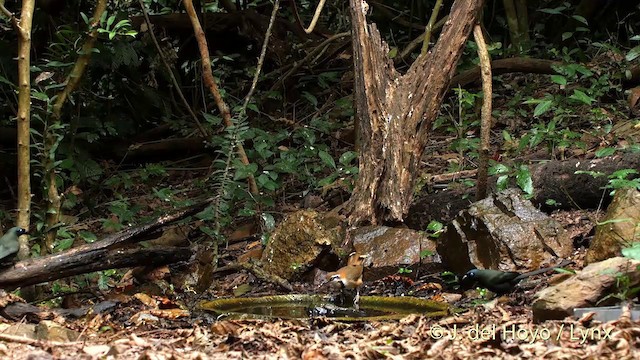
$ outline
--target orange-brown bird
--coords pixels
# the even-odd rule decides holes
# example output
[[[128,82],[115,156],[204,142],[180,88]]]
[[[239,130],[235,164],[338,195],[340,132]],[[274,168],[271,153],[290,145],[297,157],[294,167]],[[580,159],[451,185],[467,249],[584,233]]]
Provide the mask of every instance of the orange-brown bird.
[[[359,300],[359,289],[363,282],[362,278],[364,267],[364,261],[369,255],[361,255],[353,251],[349,256],[346,266],[343,267],[334,272],[327,273],[327,282],[339,283],[343,289],[356,289],[356,295],[354,299],[354,304],[356,308],[358,308]]]

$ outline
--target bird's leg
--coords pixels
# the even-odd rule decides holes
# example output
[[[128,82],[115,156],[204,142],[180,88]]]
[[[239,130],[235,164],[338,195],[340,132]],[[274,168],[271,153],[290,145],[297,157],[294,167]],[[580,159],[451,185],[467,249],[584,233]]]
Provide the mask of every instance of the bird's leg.
[[[356,296],[354,298],[354,308],[357,310],[359,310],[359,298],[360,300],[359,288],[357,288],[356,291]]]

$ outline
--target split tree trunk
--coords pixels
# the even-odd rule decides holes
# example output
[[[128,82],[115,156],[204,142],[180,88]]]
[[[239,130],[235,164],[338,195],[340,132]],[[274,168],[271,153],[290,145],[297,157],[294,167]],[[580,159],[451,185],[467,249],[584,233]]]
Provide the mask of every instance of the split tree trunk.
[[[444,95],[447,90],[466,41],[483,5],[484,0],[456,0],[438,41],[432,51],[417,58],[404,76],[395,70],[392,60],[388,57],[389,47],[382,39],[375,24],[368,25],[365,17],[369,6],[362,0],[350,0],[354,56],[355,88],[355,103],[360,122],[360,136],[362,143],[359,160],[360,172],[355,189],[346,209],[352,224],[367,222],[375,224],[385,221],[402,221],[412,202],[415,182],[418,176],[419,164],[433,121],[436,117]]]

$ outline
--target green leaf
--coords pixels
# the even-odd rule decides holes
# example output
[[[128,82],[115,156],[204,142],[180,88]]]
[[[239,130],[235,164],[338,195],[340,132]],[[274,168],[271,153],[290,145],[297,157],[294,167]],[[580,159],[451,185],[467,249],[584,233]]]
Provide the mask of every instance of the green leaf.
[[[93,233],[85,230],[82,230],[78,232],[78,236],[83,239],[86,243],[92,243],[96,241],[97,240],[97,236]]]
[[[336,165],[334,160],[331,155],[326,152],[327,151],[320,150],[318,153],[319,156],[324,163],[330,167],[336,169]]]
[[[500,191],[505,190],[508,186],[508,175],[502,175],[500,176],[499,176],[496,182],[496,186],[499,192]]]
[[[534,191],[533,186],[532,177],[531,179],[531,174],[528,167],[523,165],[518,168],[516,175],[516,182],[519,187],[528,195],[532,195]]]
[[[586,25],[588,25],[588,21],[583,17],[579,15],[572,15],[572,18]]]
[[[506,165],[502,164],[499,163],[494,166],[490,167],[489,172],[490,175],[504,174],[508,173],[510,169]]]
[[[128,19],[124,19],[120,21],[115,25],[114,29],[118,29],[126,25],[128,25],[129,21]]]
[[[46,103],[49,99],[48,95],[46,93],[35,91],[32,92],[32,97],[38,100],[45,101]]]
[[[625,57],[628,62],[635,60],[639,55],[640,57],[640,46],[636,46],[629,51]]]
[[[611,175],[607,176],[611,179],[626,179],[629,175],[638,173],[638,171],[634,169],[621,169],[614,171]]]
[[[316,97],[310,93],[305,91],[302,94],[302,96],[306,99],[315,107],[317,107],[318,103],[318,101]]]
[[[547,112],[554,104],[554,102],[552,99],[548,99],[540,102],[536,107],[534,111],[534,117],[538,117],[543,114]]]
[[[251,103],[247,105],[247,108],[257,113],[259,113],[259,110],[256,104],[252,103]]]
[[[84,12],[80,12],[80,14],[85,24],[89,25],[89,19],[85,13]]]
[[[397,56],[398,52],[398,48],[397,47],[393,47],[388,53],[388,57],[392,59],[393,59]]]
[[[275,220],[272,214],[264,212],[261,213],[261,218],[263,223],[264,229],[267,231],[272,231],[274,230],[276,225]]]
[[[358,156],[357,152],[351,151],[347,151],[341,155],[339,159],[339,163],[346,166],[352,162],[352,160],[356,159]]]
[[[503,130],[502,133],[503,139],[507,142],[509,142],[513,140],[511,135],[507,130]]]
[[[591,105],[595,100],[595,99],[589,96],[582,91],[575,89],[573,95],[570,96],[571,99],[577,100],[587,105]]]
[[[442,223],[434,220],[433,220],[428,224],[427,229],[429,231],[434,232],[438,232],[442,231],[444,227]]]
[[[9,81],[9,80],[4,77],[0,75],[0,83],[3,83],[10,86],[10,87],[15,88],[15,85]]]
[[[215,213],[213,210],[213,206],[207,206],[207,208],[203,210],[196,214],[196,217],[201,220],[210,221],[215,219]]]
[[[73,245],[74,241],[74,239],[72,238],[67,239],[59,240],[55,246],[54,245],[54,250],[57,251],[63,251],[69,249]]]
[[[573,32],[564,32],[562,35],[562,41],[564,41],[572,37],[573,36]]]
[[[322,179],[318,182],[318,187],[321,187],[329,185],[333,183],[338,176],[337,172]]]
[[[235,297],[239,297],[251,291],[252,289],[251,285],[246,283],[236,287],[233,291]]]
[[[538,11],[545,13],[554,15],[558,15],[562,14],[562,10],[563,11],[567,8],[563,6],[561,6],[551,9],[552,8],[547,8],[539,9]]]
[[[551,75],[551,80],[555,83],[563,86],[567,84],[567,80],[564,76],[560,75]]]
[[[434,252],[429,250],[422,250],[419,255],[421,259],[424,258],[434,255]]]
[[[623,256],[636,260],[640,260],[640,242],[633,242],[630,247],[624,248],[621,250]]]
[[[257,171],[258,169],[258,165],[254,163],[251,163],[247,165],[240,163],[236,165],[236,170],[234,178],[234,180],[240,180],[248,178],[250,175],[254,175]]]
[[[554,268],[555,271],[559,273],[566,274],[571,274],[571,275],[575,274],[575,271],[562,268]]]
[[[107,20],[106,27],[108,29],[110,29],[111,26],[114,22],[116,18],[116,17],[117,16],[113,15]]]
[[[617,150],[616,148],[608,147],[597,150],[595,153],[595,156],[599,158],[613,155]]]

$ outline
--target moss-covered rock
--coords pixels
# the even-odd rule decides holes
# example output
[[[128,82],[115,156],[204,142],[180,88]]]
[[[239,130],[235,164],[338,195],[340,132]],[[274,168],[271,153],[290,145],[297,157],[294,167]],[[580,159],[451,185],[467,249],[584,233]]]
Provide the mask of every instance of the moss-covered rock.
[[[263,267],[266,272],[291,280],[301,275],[314,266],[322,252],[328,249],[336,249],[345,235],[339,218],[331,214],[321,214],[315,211],[303,210],[288,215],[276,228],[263,252],[262,261]]]

